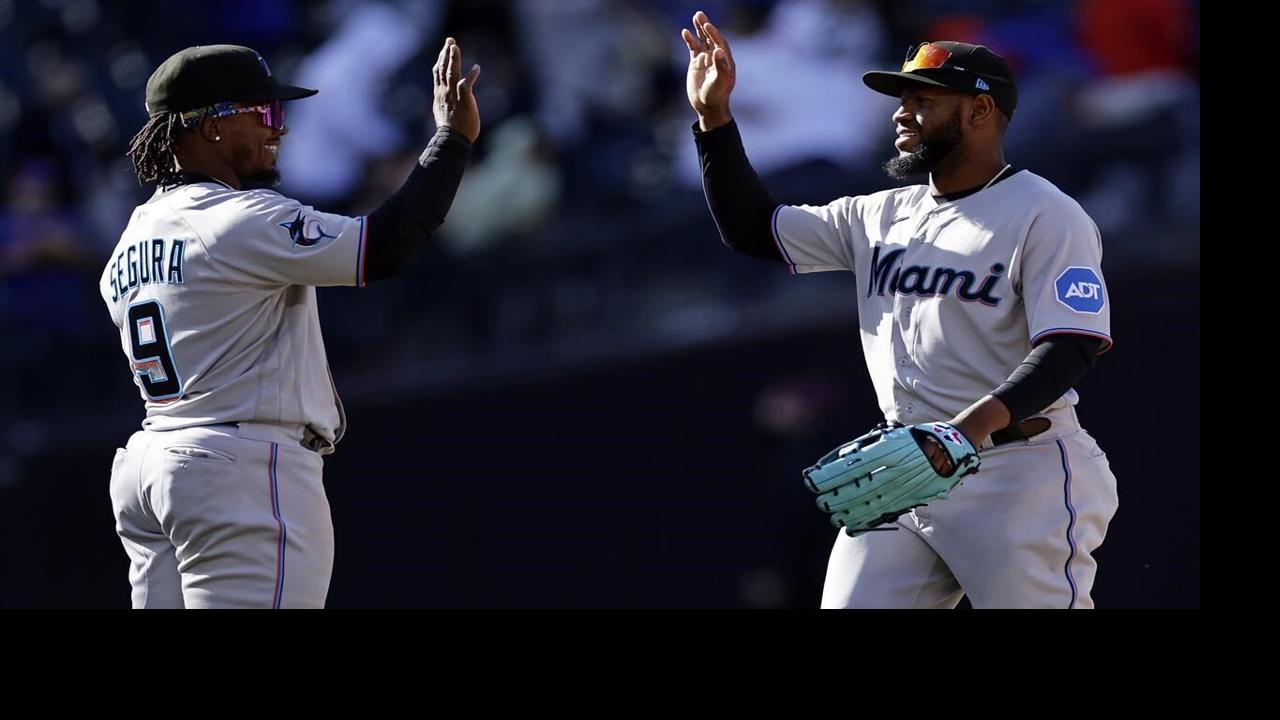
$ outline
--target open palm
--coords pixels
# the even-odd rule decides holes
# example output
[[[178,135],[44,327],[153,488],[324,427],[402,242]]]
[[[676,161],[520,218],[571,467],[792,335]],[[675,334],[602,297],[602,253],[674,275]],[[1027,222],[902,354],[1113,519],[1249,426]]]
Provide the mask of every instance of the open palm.
[[[729,98],[735,84],[736,74],[731,52],[727,43],[717,28],[711,24],[704,12],[699,11],[692,17],[696,33],[684,28],[681,34],[690,52],[690,57],[686,80],[687,96],[692,107],[703,119],[721,114],[727,114]]]

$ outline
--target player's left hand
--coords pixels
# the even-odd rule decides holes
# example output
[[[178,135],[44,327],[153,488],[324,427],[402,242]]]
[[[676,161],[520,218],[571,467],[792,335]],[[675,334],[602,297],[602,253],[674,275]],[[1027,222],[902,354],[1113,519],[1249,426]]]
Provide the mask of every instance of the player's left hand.
[[[454,38],[448,37],[433,68],[434,88],[433,115],[438,126],[451,128],[466,137],[470,142],[474,142],[478,136],[481,124],[473,89],[481,71],[479,64],[473,65],[466,78],[461,78],[462,59],[460,47]]]
[[[921,438],[922,450],[933,468],[939,475],[949,476],[954,468],[954,464],[952,458],[942,446],[940,441],[934,435]]]
[[[894,520],[911,509],[946,497],[962,478],[978,471],[980,461],[976,448],[963,433],[949,423],[935,422],[907,427],[897,423],[882,424],[873,431],[835,449],[803,473],[806,483],[813,492],[818,493],[817,505],[831,515],[831,523],[852,535]]]
[[[689,102],[698,115],[702,130],[706,131],[728,123],[732,117],[729,108],[729,99],[736,82],[736,65],[727,41],[703,11],[698,10],[693,17],[695,33],[683,28],[682,35],[690,54],[686,80],[686,89]]]

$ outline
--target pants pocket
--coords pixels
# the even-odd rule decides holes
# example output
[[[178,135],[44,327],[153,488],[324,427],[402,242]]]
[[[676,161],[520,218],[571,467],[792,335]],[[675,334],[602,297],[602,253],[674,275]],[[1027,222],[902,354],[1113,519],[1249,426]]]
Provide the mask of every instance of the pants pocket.
[[[183,458],[191,458],[211,460],[217,460],[234,463],[236,459],[234,456],[226,452],[217,450],[211,448],[191,445],[177,445],[164,447],[164,452],[170,455]]]

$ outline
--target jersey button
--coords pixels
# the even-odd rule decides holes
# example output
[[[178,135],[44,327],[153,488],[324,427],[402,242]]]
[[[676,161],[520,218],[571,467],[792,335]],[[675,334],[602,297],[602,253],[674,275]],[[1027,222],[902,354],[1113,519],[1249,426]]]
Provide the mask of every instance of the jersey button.
[[[903,358],[898,361],[899,366],[903,367],[907,367],[909,363],[909,361],[905,358]]]
[[[906,412],[911,413],[915,412],[915,408],[913,404],[908,404],[905,408]]]

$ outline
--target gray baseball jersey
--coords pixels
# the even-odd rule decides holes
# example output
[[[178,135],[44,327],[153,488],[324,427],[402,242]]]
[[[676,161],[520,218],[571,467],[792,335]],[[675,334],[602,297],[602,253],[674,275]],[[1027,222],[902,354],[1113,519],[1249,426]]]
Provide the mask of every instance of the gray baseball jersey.
[[[330,375],[317,312],[315,286],[363,285],[366,220],[320,212],[268,189],[238,191],[214,181],[184,185],[156,195],[136,209],[101,278],[100,291],[120,332],[121,344],[147,408],[144,429],[167,430],[240,421],[306,426],[334,444],[340,439],[346,422]]]
[[[862,341],[868,368],[885,418],[909,424],[949,419],[992,391],[1012,373],[1039,339],[1055,333],[1077,333],[1102,338],[1110,347],[1110,308],[1101,270],[1101,237],[1094,223],[1076,202],[1039,176],[1024,171],[956,201],[937,202],[924,184],[838,200],[825,206],[779,207],[773,216],[775,242],[794,272],[849,270],[855,273]],[[1104,453],[1079,423],[1074,407],[1078,399],[1073,389],[1038,414],[1051,418],[1051,429],[1030,439],[984,450],[981,472],[955,489],[948,500],[913,510],[896,521],[900,532],[871,532],[853,538],[838,532],[824,587],[822,607],[954,607],[966,592],[974,607],[1092,608],[1091,592],[1097,564],[1093,557],[1118,506],[1115,480]]]
[[[319,212],[268,189],[238,191],[210,179],[159,192],[136,209],[103,274],[100,287],[148,412],[142,427],[116,455],[110,484],[118,533],[129,557],[133,607],[323,607],[333,560],[333,527],[322,481],[323,457],[344,434],[344,414],[330,375],[317,312],[315,286],[363,285],[366,220]],[[308,430],[331,444],[313,443]]]
[[[1057,333],[1078,333],[1101,338],[1110,346],[1110,310],[1101,270],[1101,240],[1095,224],[1074,200],[1040,177],[1024,170],[975,194],[950,202],[936,202],[927,185],[908,186],[864,196],[840,198],[825,206],[781,206],[774,212],[774,238],[794,273],[846,270],[855,272],[861,337],[868,368],[885,418],[908,424],[951,418],[1002,383],[1042,337]],[[1053,406],[1075,405],[1077,398],[1072,390]]]

